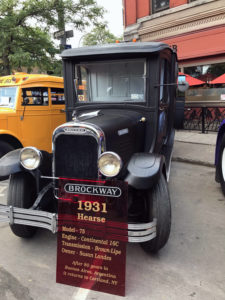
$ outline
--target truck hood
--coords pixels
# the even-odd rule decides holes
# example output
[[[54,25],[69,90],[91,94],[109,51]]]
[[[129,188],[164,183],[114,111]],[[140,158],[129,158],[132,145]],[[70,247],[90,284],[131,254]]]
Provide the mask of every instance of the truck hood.
[[[79,114],[74,122],[70,122],[70,124],[76,124],[76,121],[91,124],[97,125],[104,132],[106,140],[106,150],[115,152],[120,155],[125,163],[127,163],[132,155],[137,152],[143,152],[144,150],[145,122],[143,122],[143,115],[139,112],[130,110],[116,109],[102,109],[100,110],[96,110],[79,112]]]

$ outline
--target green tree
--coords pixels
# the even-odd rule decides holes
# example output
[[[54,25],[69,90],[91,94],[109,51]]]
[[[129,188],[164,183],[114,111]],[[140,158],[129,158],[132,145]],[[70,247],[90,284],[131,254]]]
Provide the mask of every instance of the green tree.
[[[116,41],[122,39],[115,36],[115,35],[110,32],[106,23],[102,23],[102,24],[97,25],[91,32],[86,34],[83,39],[83,45],[86,46],[97,45],[104,44],[115,43]]]
[[[95,0],[19,0],[0,0],[0,71],[2,75],[10,74],[14,69],[19,70],[23,67],[27,67],[28,71],[37,66],[42,71],[54,72],[53,67],[57,68],[61,63],[56,60],[56,54],[60,52],[52,40],[49,32],[65,29],[66,23],[72,23],[74,28],[81,30],[91,24],[97,24],[99,16],[100,18],[104,11],[101,7],[98,7]]]

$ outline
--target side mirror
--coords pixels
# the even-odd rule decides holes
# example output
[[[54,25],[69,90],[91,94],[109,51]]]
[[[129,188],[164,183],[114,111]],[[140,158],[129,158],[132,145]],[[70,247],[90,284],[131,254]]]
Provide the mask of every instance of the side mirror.
[[[178,84],[178,90],[181,92],[185,92],[189,87],[189,83],[186,81],[179,81]]]
[[[29,104],[29,98],[27,97],[23,99],[22,105],[24,106]]]

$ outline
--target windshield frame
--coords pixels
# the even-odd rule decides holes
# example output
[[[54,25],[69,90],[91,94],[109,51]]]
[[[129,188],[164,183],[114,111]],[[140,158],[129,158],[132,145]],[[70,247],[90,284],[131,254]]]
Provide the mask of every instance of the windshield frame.
[[[2,108],[6,108],[15,109],[17,101],[19,90],[19,86],[15,86],[17,85],[13,86],[0,86],[0,99],[1,97],[1,89],[5,89],[3,88],[10,89],[14,89],[12,88],[16,89],[15,92],[15,99],[12,106],[8,105],[1,105],[1,100],[0,103],[0,109]]]
[[[80,105],[91,104],[120,104],[118,105],[125,104],[134,104],[144,106],[147,104],[147,91],[146,87],[147,83],[148,75],[147,63],[148,61],[146,57],[135,57],[137,58],[115,59],[83,61],[76,61],[73,65],[73,71],[74,76],[73,83],[75,94],[76,99],[75,102],[76,103]],[[89,90],[87,100],[83,101],[79,100],[79,98],[77,86],[77,79],[78,81],[77,72],[77,66],[83,66],[103,64],[107,64],[107,65],[119,63],[123,64],[124,63],[132,63],[134,62],[139,62],[143,63],[143,99],[131,99],[131,92],[128,98],[130,99],[116,101],[104,100],[98,101],[100,100],[93,100],[93,98],[92,93],[93,93],[90,81],[90,76],[88,76],[88,84]],[[129,78],[129,79],[131,83],[131,78]],[[120,96],[121,98],[124,96]],[[115,98],[117,97],[116,95]]]

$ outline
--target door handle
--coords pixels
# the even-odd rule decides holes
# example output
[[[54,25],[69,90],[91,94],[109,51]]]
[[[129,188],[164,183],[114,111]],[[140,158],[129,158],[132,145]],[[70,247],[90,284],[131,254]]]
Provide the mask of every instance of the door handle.
[[[166,106],[165,108],[165,105],[161,104],[159,106],[159,110],[161,111],[165,110]]]
[[[66,112],[66,110],[64,109],[60,109],[61,114],[62,113]]]
[[[166,103],[160,103],[159,108],[160,111],[164,110],[168,108],[168,104]]]

